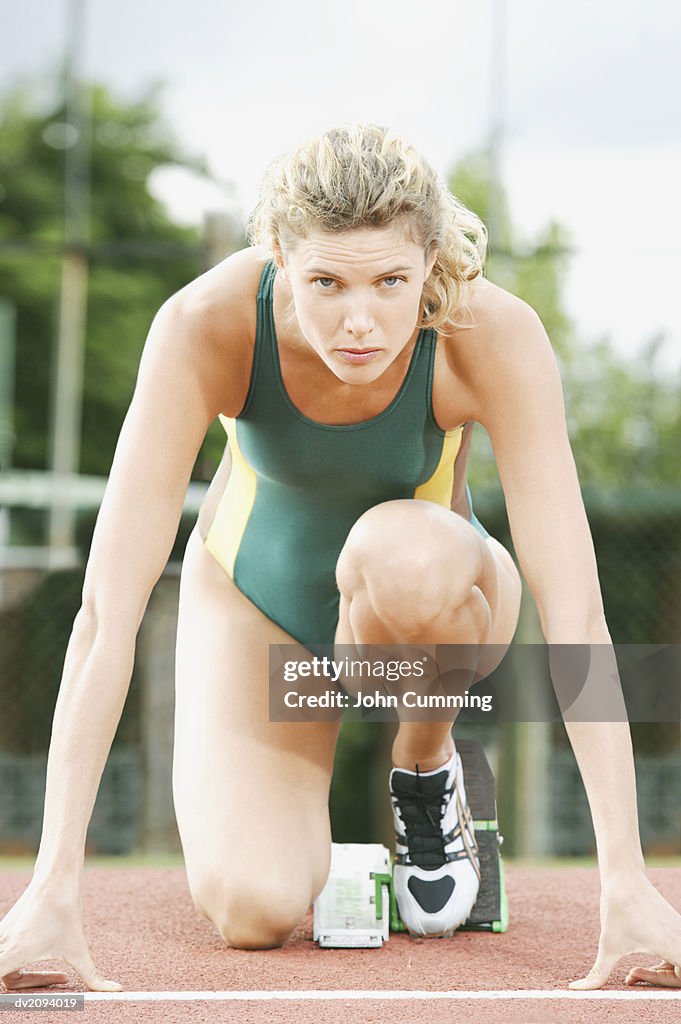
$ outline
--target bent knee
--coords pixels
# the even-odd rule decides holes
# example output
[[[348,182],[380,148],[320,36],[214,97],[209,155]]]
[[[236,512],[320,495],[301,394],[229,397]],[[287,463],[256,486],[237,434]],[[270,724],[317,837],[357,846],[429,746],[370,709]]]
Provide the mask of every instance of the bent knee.
[[[339,558],[336,572],[339,589],[349,600],[359,588],[367,587],[376,603],[414,607],[430,606],[423,611],[427,620],[434,609],[459,604],[469,600],[472,588],[482,574],[482,552],[474,530],[459,516],[433,503],[411,499],[387,502],[370,509],[359,518],[349,533]]]
[[[310,904],[309,898],[297,892],[288,892],[260,885],[240,885],[224,895],[210,916],[227,945],[234,948],[249,949],[265,949],[279,947],[285,943],[307,912]]]

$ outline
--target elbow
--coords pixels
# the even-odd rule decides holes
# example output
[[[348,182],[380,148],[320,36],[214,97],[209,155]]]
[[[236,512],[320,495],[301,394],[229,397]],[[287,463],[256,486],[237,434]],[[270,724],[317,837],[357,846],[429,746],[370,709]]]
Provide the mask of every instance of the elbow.
[[[84,591],[81,606],[74,623],[74,628],[90,637],[112,634],[122,638],[134,639],[137,635],[147,606],[151,591],[141,601],[127,600],[111,601],[111,595],[96,591]]]
[[[97,626],[96,607],[93,601],[88,598],[83,597],[82,603],[76,615],[73,626],[73,633],[83,637],[94,638],[97,632]]]
[[[589,621],[587,631],[587,636],[589,644],[605,644],[612,645],[612,640],[602,607],[599,613],[595,614]]]
[[[549,610],[538,605],[538,609],[542,631],[547,644],[582,644],[611,643],[600,592],[591,602],[585,602],[578,607],[571,606],[564,602],[556,602]]]

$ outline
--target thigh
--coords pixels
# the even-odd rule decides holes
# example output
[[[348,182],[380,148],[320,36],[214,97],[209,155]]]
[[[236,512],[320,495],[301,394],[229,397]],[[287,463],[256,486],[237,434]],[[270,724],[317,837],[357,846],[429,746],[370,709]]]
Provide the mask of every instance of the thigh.
[[[196,528],[188,541],[181,578],[176,659],[176,697],[173,788],[176,811],[190,886],[198,905],[218,899],[225,886],[237,887],[248,880],[261,879],[278,891],[294,888],[313,899],[325,881],[330,851],[328,796],[338,725],[329,723],[275,723],[268,720],[269,643],[293,643],[285,632],[265,616],[238,589],[206,548]]]

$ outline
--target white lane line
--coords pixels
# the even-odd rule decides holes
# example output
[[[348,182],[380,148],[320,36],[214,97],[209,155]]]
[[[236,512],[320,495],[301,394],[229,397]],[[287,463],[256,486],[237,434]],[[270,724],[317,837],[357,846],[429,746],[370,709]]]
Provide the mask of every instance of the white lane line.
[[[586,999],[606,1001],[619,1000],[635,1001],[652,1000],[676,1000],[681,1002],[681,991],[641,990],[628,991],[616,990],[608,991],[538,990],[463,991],[373,990],[312,990],[210,991],[118,992],[114,993],[98,992],[84,993],[85,1001],[150,1001],[288,1001],[307,1000],[311,1001],[346,1000],[544,1000],[582,1000]],[[71,994],[60,992],[60,996]]]

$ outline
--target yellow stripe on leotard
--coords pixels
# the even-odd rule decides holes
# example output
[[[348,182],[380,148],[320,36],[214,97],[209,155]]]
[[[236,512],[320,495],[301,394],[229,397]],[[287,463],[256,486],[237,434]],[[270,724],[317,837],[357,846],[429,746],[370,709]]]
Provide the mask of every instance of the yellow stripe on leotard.
[[[257,480],[255,471],[244,459],[238,444],[236,420],[220,414],[219,418],[228,435],[232,464],[229,480],[217,508],[213,522],[206,537],[205,545],[232,578],[233,577],[235,560],[255,501]]]
[[[415,489],[414,498],[431,501],[447,508],[451,508],[454,480],[454,465],[462,440],[465,425],[461,425],[453,431],[446,434],[443,440],[441,455],[437,466],[431,477]]]

